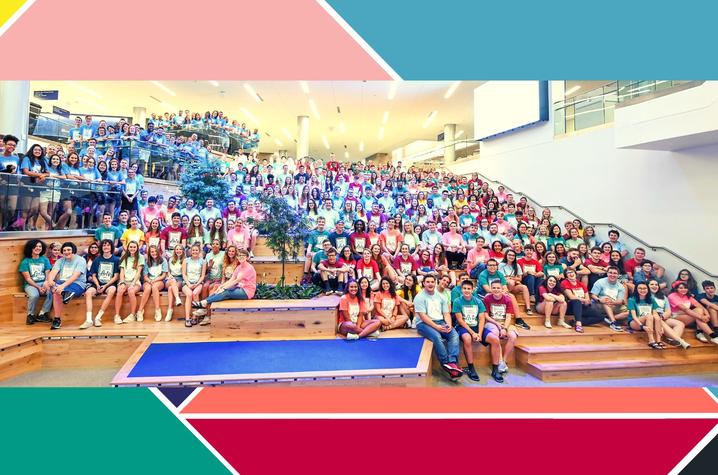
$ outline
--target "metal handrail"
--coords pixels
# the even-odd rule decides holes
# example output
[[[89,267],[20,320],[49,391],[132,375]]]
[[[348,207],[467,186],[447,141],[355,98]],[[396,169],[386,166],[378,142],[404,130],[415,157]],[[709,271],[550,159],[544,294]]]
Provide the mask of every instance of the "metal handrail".
[[[696,264],[666,247],[652,245],[628,231],[624,228],[613,223],[603,223],[597,222],[593,223],[580,216],[576,213],[562,205],[542,205],[537,201],[525,193],[514,190],[498,180],[493,180],[478,172],[471,172],[463,175],[468,176],[475,173],[485,181],[492,182],[502,186],[513,194],[522,196],[533,202],[537,206],[541,208],[556,208],[565,211],[581,221],[583,223],[593,226],[604,226],[618,230],[623,234],[628,236],[654,252],[660,250],[664,251],[709,277],[714,279],[718,279],[718,275],[711,272]]]

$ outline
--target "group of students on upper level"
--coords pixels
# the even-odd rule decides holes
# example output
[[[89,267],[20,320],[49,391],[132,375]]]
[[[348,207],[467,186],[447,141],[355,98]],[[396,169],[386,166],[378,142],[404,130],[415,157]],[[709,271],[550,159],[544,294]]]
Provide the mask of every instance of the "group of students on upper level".
[[[260,136],[258,128],[249,128],[246,123],[225,116],[223,111],[214,110],[213,112],[207,111],[203,114],[196,112],[191,113],[189,109],[182,110],[180,109],[177,114],[168,112],[160,113],[152,113],[148,121],[158,127],[169,129],[186,127],[193,128],[214,128],[221,129],[239,136],[242,143],[242,149],[257,149],[259,145]]]

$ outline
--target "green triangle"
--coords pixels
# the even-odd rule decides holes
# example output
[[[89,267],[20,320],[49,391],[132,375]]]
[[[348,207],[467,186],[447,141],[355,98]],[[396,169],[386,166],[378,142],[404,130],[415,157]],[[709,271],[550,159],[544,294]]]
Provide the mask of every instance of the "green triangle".
[[[225,474],[230,473],[215,456],[146,388],[5,388],[0,391],[0,418],[3,428],[0,437],[5,473],[63,473],[84,474],[180,473]]]

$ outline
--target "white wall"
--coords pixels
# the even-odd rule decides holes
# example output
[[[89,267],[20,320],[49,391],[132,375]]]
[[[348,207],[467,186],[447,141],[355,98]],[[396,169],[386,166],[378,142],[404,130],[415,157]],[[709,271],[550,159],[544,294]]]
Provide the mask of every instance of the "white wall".
[[[553,133],[553,123],[549,123],[538,127],[482,143],[480,159],[457,164],[449,168],[457,174],[477,170],[489,178],[501,181],[513,189],[525,193],[543,205],[563,205],[591,222],[615,223],[652,245],[670,248],[714,274],[718,274],[718,254],[715,250],[718,232],[718,144],[676,152],[643,150],[617,149],[614,144],[614,130],[610,126],[591,130],[569,137],[547,140]]]

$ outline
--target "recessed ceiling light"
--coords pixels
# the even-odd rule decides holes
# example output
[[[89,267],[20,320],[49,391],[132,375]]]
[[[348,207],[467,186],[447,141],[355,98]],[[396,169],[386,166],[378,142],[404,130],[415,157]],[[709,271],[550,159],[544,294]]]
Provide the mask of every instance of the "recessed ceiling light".
[[[341,133],[346,133],[346,126],[344,122],[342,121],[340,121],[338,125],[338,128]]]
[[[299,81],[302,90],[305,94],[309,94],[310,92],[309,87],[307,81]]]
[[[378,135],[378,139],[381,140],[383,140],[385,133],[385,127],[383,126],[382,125],[379,129]]]
[[[364,142],[362,141],[360,141],[359,146],[359,151],[362,152],[364,151]]]
[[[311,111],[315,118],[315,119],[319,120],[320,118],[320,114],[317,107],[316,102],[311,97],[309,100],[309,106]]]
[[[176,96],[176,93],[163,84],[158,81],[151,81],[152,85],[153,84],[168,94],[172,96]]]
[[[390,83],[387,99],[392,101],[395,97],[397,92],[399,82],[398,81],[394,81]]]
[[[212,86],[217,87],[219,86],[219,82],[214,80],[209,80],[211,81],[208,81]]]
[[[444,99],[449,99],[454,93],[461,83],[461,81],[454,81],[449,87],[444,95]]]
[[[427,128],[429,125],[431,123],[438,113],[438,112],[439,111],[435,110],[431,112],[426,119],[423,125],[423,128]]]
[[[386,124],[388,121],[389,115],[389,111],[387,110],[388,111],[384,111],[382,121],[383,124]]]
[[[243,86],[244,88],[253,99],[258,102],[258,103],[263,101],[263,99],[259,95],[253,88],[249,83],[244,83]]]

